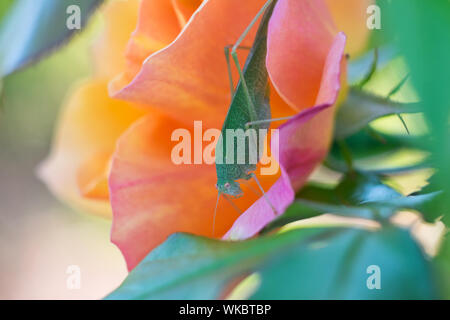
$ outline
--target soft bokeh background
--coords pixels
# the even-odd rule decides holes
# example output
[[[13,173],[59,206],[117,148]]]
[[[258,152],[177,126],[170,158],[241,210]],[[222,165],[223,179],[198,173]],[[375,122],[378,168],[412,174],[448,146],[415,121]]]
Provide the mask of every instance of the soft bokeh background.
[[[91,68],[88,48],[97,35],[102,23],[97,16],[88,26],[87,30],[74,38],[68,45],[37,64],[4,79],[0,105],[0,299],[99,299],[120,284],[126,274],[126,267],[119,250],[109,242],[110,221],[83,213],[67,207],[52,196],[43,183],[37,179],[35,172],[38,165],[48,154],[53,131],[61,105],[73,83],[87,76]],[[66,282],[68,275],[66,271],[69,265],[78,265],[81,270],[81,289],[67,290]]]
[[[0,85],[0,284],[0,299],[100,299],[119,285],[126,275],[126,267],[120,251],[109,241],[111,221],[77,211],[58,201],[37,178],[35,173],[38,165],[48,154],[56,119],[65,98],[73,84],[87,77],[91,69],[89,47],[103,25],[100,17],[96,16],[82,33],[74,38],[68,45],[37,64],[7,77]],[[435,254],[444,229],[442,223],[433,225],[422,223],[416,214],[402,213],[395,217],[395,222],[411,229],[429,256]],[[407,72],[402,62],[397,60],[388,65],[375,75],[366,89],[383,96],[404,77]],[[430,170],[421,170],[412,175],[403,175],[392,178],[391,184],[406,194],[419,190],[431,174]],[[379,159],[369,159],[367,165],[380,164],[387,166],[400,165],[415,161],[424,156],[404,149],[388,158],[383,154],[383,164]],[[398,118],[394,116],[377,121],[372,125],[381,131],[403,133],[404,129]],[[67,267],[77,265],[81,270],[81,289],[67,289]],[[330,222],[349,224],[348,219],[326,215],[314,220],[305,220],[296,225]],[[426,130],[420,116],[405,117],[410,129],[415,134],[422,133]],[[393,98],[403,101],[414,100],[415,96],[411,86],[407,86]],[[328,171],[320,170],[313,175],[315,180],[328,180],[336,177]],[[242,292],[231,297],[238,298],[246,295]],[[351,221],[352,225],[367,222],[361,221]]]

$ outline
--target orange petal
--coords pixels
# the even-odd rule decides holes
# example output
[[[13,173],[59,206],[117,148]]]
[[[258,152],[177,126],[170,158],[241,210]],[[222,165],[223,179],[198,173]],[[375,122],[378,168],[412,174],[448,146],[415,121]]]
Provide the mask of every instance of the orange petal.
[[[145,113],[128,103],[112,99],[108,97],[106,81],[91,81],[80,84],[69,97],[68,101],[61,115],[50,155],[40,167],[39,174],[52,191],[70,204],[107,216],[110,215],[110,206],[108,200],[108,193],[105,182],[107,169],[107,164],[115,146],[116,141],[129,125]],[[91,197],[96,199],[85,198],[83,194]]]
[[[178,120],[190,124],[193,120],[202,119],[207,127],[221,128],[230,100],[230,92],[226,62],[224,54],[224,47],[236,42],[239,37],[265,2],[265,0],[216,0],[203,2],[177,39],[167,47],[149,57],[145,62],[140,72],[130,84],[117,93],[116,97],[145,104],[156,107]],[[247,46],[251,45],[256,30],[256,26],[243,44]],[[244,61],[246,53],[241,53],[241,61]],[[115,89],[113,85],[112,94]]]
[[[284,101],[272,84],[271,83],[270,92],[270,102],[272,118],[274,119],[287,117],[295,115],[295,111],[289,104]],[[278,122],[275,124],[280,125],[281,123],[282,122]]]
[[[172,132],[183,125],[159,114],[152,112],[132,126],[120,139],[114,156],[109,180],[113,213],[112,240],[121,250],[127,262],[128,268],[132,269],[145,257],[148,252],[161,243],[173,232],[186,232],[206,236],[212,236],[213,216],[217,195],[215,185],[217,180],[215,165],[175,165],[171,158],[172,147],[179,143],[170,141]],[[221,197],[216,217],[214,237],[221,237],[231,226],[240,213],[236,211],[230,203]],[[260,195],[255,186],[242,185],[245,196],[232,201],[243,213]],[[261,181],[266,188],[275,181],[278,176],[270,176]],[[189,132],[193,133],[193,128],[188,128]]]
[[[202,2],[202,0],[171,0],[176,14],[180,24],[181,28],[184,28],[190,18],[195,11],[200,5]]]
[[[111,91],[114,92],[120,89],[131,81],[139,71],[144,60],[153,53],[163,48],[169,44],[174,40],[181,30],[180,24],[173,6],[172,2],[168,0],[143,0],[139,8],[139,16],[136,28],[129,40],[126,52],[127,65],[125,71],[113,80],[110,85]]]
[[[137,19],[139,0],[117,0],[108,2],[101,11],[103,15],[105,24],[103,32],[93,46],[94,60],[94,64],[97,76],[107,78],[111,78],[125,69],[125,58],[124,53],[130,36],[136,25]]]
[[[347,42],[346,50],[351,56],[356,55],[366,46],[370,31],[367,27],[366,23],[368,18],[367,8],[376,1],[372,0],[326,0],[328,7],[329,7],[334,20],[339,30],[344,32],[347,36],[348,41]]]
[[[293,108],[298,111],[315,105],[321,84],[323,71],[325,66],[326,59],[337,33],[326,5],[322,0],[313,1],[303,0],[279,0],[269,23],[268,40],[267,67],[272,82],[281,97]]]

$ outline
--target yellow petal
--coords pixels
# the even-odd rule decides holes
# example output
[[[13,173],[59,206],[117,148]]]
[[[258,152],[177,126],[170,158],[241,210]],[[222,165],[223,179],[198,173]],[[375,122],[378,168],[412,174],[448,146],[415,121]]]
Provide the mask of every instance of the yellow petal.
[[[370,31],[367,27],[366,22],[368,17],[367,8],[374,3],[374,0],[326,0],[328,6],[339,31],[343,31],[347,36],[347,41],[346,52],[353,56],[358,54],[366,46]]]
[[[104,28],[101,34],[93,46],[93,54],[95,71],[97,77],[111,78],[124,70],[126,61],[124,53],[131,34],[135,27],[137,22],[139,0],[117,0],[108,2],[101,10],[104,19]]]
[[[139,8],[139,16],[136,28],[129,40],[125,54],[127,62],[126,67],[122,71],[110,84],[112,91],[116,91],[129,83],[139,71],[143,62],[151,54],[163,48],[172,42],[181,31],[179,19],[171,0],[143,0]],[[183,5],[183,13],[188,15],[188,10]],[[180,11],[179,15],[183,14]]]

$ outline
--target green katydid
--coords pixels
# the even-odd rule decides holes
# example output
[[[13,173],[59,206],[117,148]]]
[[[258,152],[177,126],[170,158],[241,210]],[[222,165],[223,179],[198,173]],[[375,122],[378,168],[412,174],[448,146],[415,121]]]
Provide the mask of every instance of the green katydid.
[[[229,56],[229,47],[225,48],[232,93],[232,101],[222,129],[222,133],[216,147],[216,165],[218,194],[215,212],[221,193],[228,200],[227,195],[238,196],[243,193],[237,180],[241,179],[245,181],[254,178],[259,188],[275,213],[275,209],[271,204],[258,180],[252,171],[256,170],[256,164],[259,160],[262,152],[257,142],[264,138],[271,121],[282,119],[271,119],[269,96],[268,74],[265,64],[267,45],[267,33],[268,25],[276,0],[268,0],[261,9],[232,48],[231,54],[239,74],[240,80],[234,93]],[[236,51],[252,27],[264,12],[253,45],[248,56],[243,71],[240,66]],[[232,151],[228,148],[226,131],[230,129],[247,131],[248,144],[245,144],[244,155],[245,161],[237,161],[238,146],[231,142]],[[253,129],[249,134],[248,129]]]

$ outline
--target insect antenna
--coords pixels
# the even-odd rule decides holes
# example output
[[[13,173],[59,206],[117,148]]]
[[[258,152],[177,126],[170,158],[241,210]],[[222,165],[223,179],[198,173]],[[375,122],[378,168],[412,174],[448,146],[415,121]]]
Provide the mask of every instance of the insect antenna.
[[[215,229],[215,223],[218,206],[219,201],[221,194],[227,200],[234,209],[235,210],[240,214],[242,214],[242,212],[234,203],[225,193],[221,193],[219,190],[218,194],[215,207],[213,218],[212,235],[212,237],[214,237]]]
[[[221,193],[219,190],[218,192],[215,208],[213,218],[212,233],[212,237],[214,237],[215,227],[215,222],[218,206],[219,201]]]
[[[224,197],[231,205],[239,214],[242,214],[242,212],[229,197],[225,194],[223,194]]]

